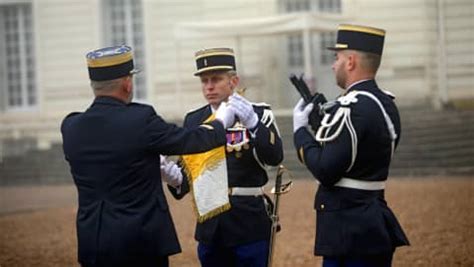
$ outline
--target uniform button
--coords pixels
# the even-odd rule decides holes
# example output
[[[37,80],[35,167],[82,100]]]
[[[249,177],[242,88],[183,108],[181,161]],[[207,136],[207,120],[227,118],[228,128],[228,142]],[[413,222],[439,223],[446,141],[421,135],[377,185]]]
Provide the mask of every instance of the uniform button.
[[[321,209],[324,209],[325,207],[324,203],[323,205],[322,203],[320,206]]]

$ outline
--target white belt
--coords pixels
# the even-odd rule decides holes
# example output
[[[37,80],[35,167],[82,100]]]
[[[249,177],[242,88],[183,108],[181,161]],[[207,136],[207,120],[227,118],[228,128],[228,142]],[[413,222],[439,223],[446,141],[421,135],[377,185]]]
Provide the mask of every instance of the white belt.
[[[356,189],[365,190],[381,190],[385,189],[385,181],[367,181],[357,180],[349,178],[342,178],[333,186]]]
[[[232,187],[230,188],[229,189],[229,195],[238,196],[259,196],[264,194],[263,187]]]

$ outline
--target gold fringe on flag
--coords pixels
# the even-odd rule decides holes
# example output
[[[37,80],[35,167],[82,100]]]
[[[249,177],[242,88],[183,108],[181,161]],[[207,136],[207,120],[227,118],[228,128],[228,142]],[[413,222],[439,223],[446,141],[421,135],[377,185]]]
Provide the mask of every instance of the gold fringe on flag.
[[[197,215],[199,224],[217,215],[230,209],[230,204],[228,194],[228,184],[225,146],[221,146],[201,153],[185,155],[181,156],[181,161],[185,172],[188,178],[189,187],[193,197],[193,205]],[[210,121],[214,119],[214,115],[211,115],[205,122]]]

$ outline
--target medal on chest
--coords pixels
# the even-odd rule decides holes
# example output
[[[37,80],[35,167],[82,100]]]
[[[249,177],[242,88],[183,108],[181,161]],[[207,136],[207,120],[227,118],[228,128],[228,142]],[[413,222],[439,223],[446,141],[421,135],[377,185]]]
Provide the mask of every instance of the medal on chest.
[[[248,150],[250,147],[249,140],[250,142],[250,137],[248,131],[240,122],[236,122],[233,127],[226,130],[226,137],[227,141],[226,148],[227,153],[234,153],[236,158],[241,158],[243,150]]]

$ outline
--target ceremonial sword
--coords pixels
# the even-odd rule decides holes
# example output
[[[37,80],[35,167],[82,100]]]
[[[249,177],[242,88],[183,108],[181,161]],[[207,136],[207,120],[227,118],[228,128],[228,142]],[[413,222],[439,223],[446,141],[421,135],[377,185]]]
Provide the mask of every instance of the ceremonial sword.
[[[278,214],[279,200],[281,194],[285,194],[291,190],[292,181],[287,182],[282,184],[282,177],[284,173],[289,171],[282,165],[278,166],[275,182],[275,187],[271,191],[272,194],[274,194],[274,205],[272,213],[270,217],[271,221],[272,221],[270,238],[269,241],[269,247],[268,262],[267,266],[270,267],[272,266],[272,258],[273,254],[276,235],[279,225],[279,218]]]

